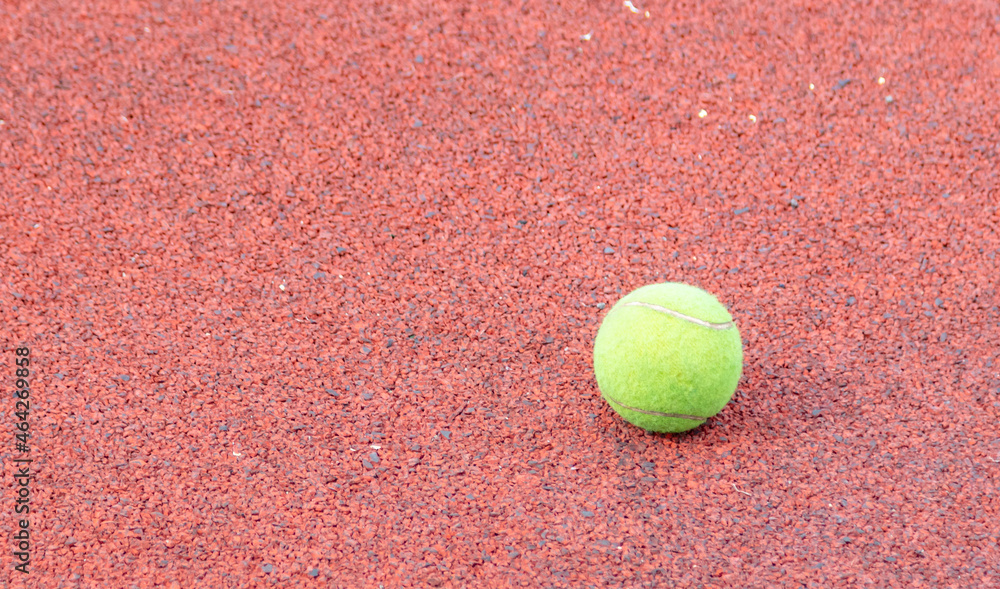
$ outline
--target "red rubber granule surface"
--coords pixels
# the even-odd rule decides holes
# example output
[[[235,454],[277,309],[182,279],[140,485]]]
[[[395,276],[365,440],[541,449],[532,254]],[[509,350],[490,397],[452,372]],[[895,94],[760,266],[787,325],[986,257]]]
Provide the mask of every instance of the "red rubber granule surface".
[[[7,1],[0,10],[0,373],[5,391],[0,412],[2,579],[10,587],[1000,587],[1000,314],[997,285],[1000,274],[1000,9],[995,2],[720,2],[351,2],[214,0],[171,2]],[[734,400],[707,424],[686,435],[653,435],[625,424],[599,396],[591,366],[592,339],[611,304],[637,286],[669,279],[711,290],[732,311],[745,340],[745,370]],[[27,576],[14,570],[14,348],[31,349],[31,568]]]

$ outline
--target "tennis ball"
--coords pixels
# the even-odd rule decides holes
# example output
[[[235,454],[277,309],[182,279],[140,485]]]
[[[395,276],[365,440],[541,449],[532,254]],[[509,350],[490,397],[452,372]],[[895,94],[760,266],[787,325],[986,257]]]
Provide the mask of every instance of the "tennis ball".
[[[720,411],[732,397],[742,373],[743,354],[740,334],[729,312],[714,296],[696,287],[679,283],[663,283],[644,286],[633,291],[616,303],[601,323],[594,345],[594,371],[601,394],[615,411],[633,425],[655,432],[681,432],[695,428]]]

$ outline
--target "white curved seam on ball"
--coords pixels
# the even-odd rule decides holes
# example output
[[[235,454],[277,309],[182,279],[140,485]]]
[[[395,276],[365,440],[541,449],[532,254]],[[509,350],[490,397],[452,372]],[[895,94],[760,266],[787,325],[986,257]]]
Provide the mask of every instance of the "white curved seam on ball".
[[[633,411],[648,415],[692,420],[701,421],[707,421],[707,417],[679,414],[659,412],[641,409],[626,405],[616,400],[605,394],[604,396],[610,401],[618,405],[623,408]]]
[[[721,323],[712,323],[663,307],[640,301],[631,301],[622,306],[634,306],[647,308],[652,310],[670,315],[676,318],[696,324],[705,327],[718,330],[725,330],[734,326],[732,321]]]

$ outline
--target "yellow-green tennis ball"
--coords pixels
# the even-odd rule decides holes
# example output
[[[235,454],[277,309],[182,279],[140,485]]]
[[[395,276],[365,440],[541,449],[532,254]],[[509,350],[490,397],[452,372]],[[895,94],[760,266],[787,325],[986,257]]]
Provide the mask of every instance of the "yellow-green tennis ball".
[[[603,320],[594,344],[594,371],[602,396],[627,421],[643,429],[658,432],[681,432],[695,428],[720,411],[731,399],[742,373],[743,354],[740,334],[729,312],[714,296],[696,287],[679,283],[644,285],[618,301]]]

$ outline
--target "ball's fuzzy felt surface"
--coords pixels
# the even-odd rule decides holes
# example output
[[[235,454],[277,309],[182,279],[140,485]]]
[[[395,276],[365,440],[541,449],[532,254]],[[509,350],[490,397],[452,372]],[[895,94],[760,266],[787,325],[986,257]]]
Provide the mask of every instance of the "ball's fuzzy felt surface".
[[[633,291],[616,303],[604,319],[596,337],[594,348],[594,369],[597,382],[604,398],[627,421],[646,430],[661,432],[681,432],[695,428],[720,411],[730,400],[742,375],[743,353],[740,334],[729,312],[714,296],[696,287],[680,283],[663,283],[644,286]]]

